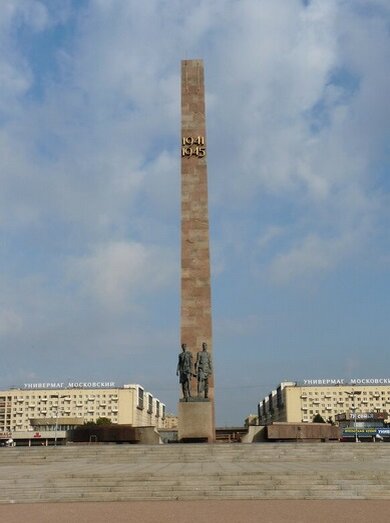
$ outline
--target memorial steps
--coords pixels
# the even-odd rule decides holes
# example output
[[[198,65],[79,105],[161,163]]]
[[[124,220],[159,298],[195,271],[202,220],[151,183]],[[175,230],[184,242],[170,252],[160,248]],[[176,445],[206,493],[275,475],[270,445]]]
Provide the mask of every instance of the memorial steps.
[[[79,501],[179,500],[224,499],[390,499],[390,446],[385,443],[369,444],[342,444],[338,443],[300,444],[216,444],[143,446],[139,445],[98,445],[57,447],[7,448],[0,449],[0,503]]]

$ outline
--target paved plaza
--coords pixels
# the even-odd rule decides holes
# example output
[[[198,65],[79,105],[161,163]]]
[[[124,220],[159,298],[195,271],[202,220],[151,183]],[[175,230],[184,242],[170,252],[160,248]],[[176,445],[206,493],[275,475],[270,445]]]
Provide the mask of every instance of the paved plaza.
[[[105,523],[109,522],[124,523],[204,523],[208,522],[223,523],[368,523],[375,521],[389,521],[390,501],[368,500],[337,500],[333,501],[307,500],[261,500],[235,501],[227,500],[225,501],[179,501],[83,503],[46,503],[11,505],[0,505],[0,520],[9,523],[20,523],[24,521],[31,523],[67,523],[74,521],[81,523]]]

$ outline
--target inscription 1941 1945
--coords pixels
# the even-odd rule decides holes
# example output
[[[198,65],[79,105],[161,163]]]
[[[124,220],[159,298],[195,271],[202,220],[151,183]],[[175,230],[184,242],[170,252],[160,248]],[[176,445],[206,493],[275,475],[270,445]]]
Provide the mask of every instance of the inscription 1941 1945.
[[[202,158],[206,156],[205,140],[204,136],[200,136],[194,137],[189,136],[189,137],[182,137],[182,143],[181,156],[184,157],[189,158],[193,156],[200,158]]]

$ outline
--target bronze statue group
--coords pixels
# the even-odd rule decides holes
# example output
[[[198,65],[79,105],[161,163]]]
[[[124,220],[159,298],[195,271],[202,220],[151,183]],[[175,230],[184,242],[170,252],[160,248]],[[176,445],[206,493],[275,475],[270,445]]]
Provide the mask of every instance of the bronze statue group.
[[[212,372],[212,365],[211,356],[207,350],[207,344],[202,342],[202,350],[197,353],[195,365],[193,365],[193,357],[191,352],[187,350],[187,346],[184,342],[181,346],[182,351],[179,355],[176,375],[177,374],[179,376],[179,380],[182,386],[183,397],[184,401],[189,401],[191,397],[191,377],[197,377],[197,390],[198,398],[203,397],[208,400],[208,380]]]

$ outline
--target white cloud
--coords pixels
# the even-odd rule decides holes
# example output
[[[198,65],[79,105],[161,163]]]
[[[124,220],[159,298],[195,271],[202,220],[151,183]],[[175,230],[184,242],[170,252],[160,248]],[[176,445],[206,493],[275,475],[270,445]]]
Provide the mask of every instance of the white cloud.
[[[283,228],[282,228],[278,226],[272,225],[268,227],[267,227],[266,231],[258,238],[257,243],[259,247],[263,248],[267,246],[271,241],[279,237],[283,234]]]
[[[42,2],[35,0],[3,0],[1,5],[0,28],[0,91],[2,104],[0,108],[4,110],[12,99],[20,96],[28,90],[32,83],[32,75],[30,66],[15,42],[14,36],[15,32],[22,26],[26,27],[35,32],[43,31],[48,26],[50,18],[47,8]]]
[[[116,309],[126,307],[137,307],[137,301],[141,294],[155,292],[172,282],[176,266],[169,251],[155,246],[145,246],[139,243],[122,241],[102,244],[95,246],[90,255],[69,261],[69,275],[80,283],[82,289],[91,296],[99,300],[104,307]]]
[[[285,283],[295,279],[303,277],[307,279],[318,273],[323,273],[333,268],[356,244],[357,237],[348,232],[344,236],[333,238],[322,238],[314,234],[310,234],[297,244],[292,247],[288,252],[277,255],[270,267],[270,274],[272,279],[277,283]]]

